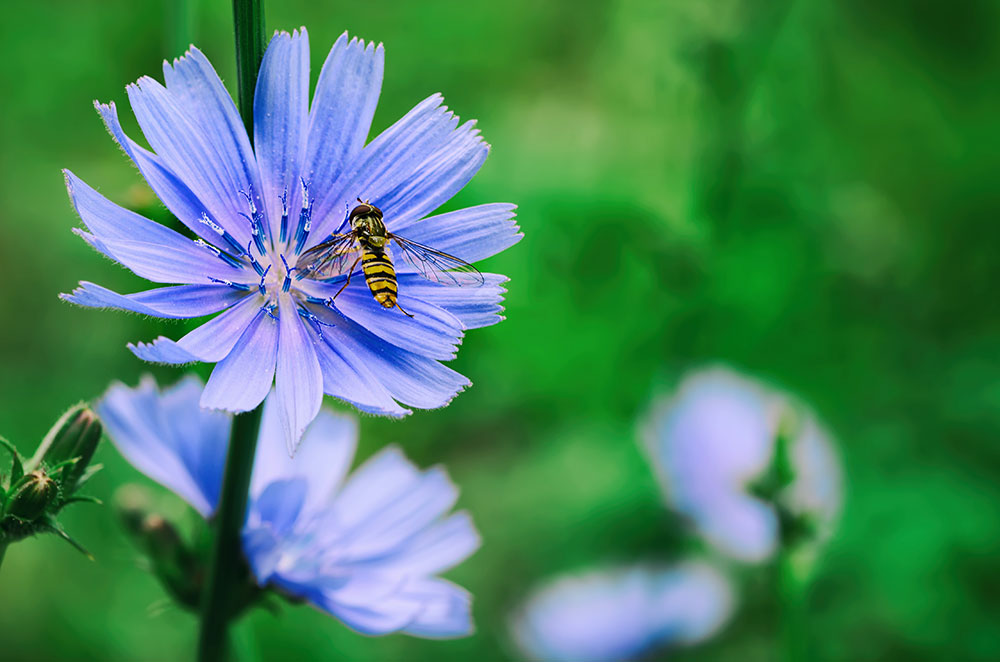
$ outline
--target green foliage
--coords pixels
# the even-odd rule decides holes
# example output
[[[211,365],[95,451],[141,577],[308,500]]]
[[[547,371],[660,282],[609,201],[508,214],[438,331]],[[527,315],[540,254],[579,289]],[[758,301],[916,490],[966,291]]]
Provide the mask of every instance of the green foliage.
[[[446,1],[295,2],[267,3],[268,29],[309,27],[314,80],[328,47],[343,29],[386,44],[386,78],[374,128],[383,129],[426,95],[439,90],[462,117],[475,117],[493,149],[484,169],[448,208],[494,201],[518,202],[524,241],[482,266],[511,276],[505,323],[469,334],[454,365],[476,384],[444,410],[417,413],[402,423],[366,417],[362,424],[362,455],[396,441],[422,464],[446,464],[484,536],[484,548],[451,574],[475,595],[476,636],[451,642],[361,637],[305,606],[252,614],[239,627],[244,649],[262,658],[454,660],[513,658],[505,619],[535,581],[555,572],[607,561],[668,558],[689,552],[680,521],[666,512],[636,439],[637,422],[655,392],[670,387],[686,367],[718,360],[776,382],[814,407],[840,441],[847,483],[846,509],[804,602],[808,649],[812,660],[988,660],[1000,656],[998,566],[1000,475],[1000,316],[996,308],[1000,115],[1000,7],[984,0],[959,3],[609,0],[462,4]],[[174,57],[167,2],[144,5],[115,1],[18,5],[5,14],[0,125],[0,265],[7,313],[0,331],[0,429],[13,440],[39,439],[64,402],[98,396],[113,378],[134,384],[145,367],[124,348],[127,341],[184,334],[185,324],[62,306],[55,297],[85,278],[128,293],[148,285],[99,257],[68,230],[79,223],[66,200],[60,167],[81,172],[109,198],[163,214],[95,117],[91,99],[116,100],[126,121],[124,85]],[[0,577],[0,595],[19,595],[16,610],[0,604],[0,639],[10,659],[187,659],[194,648],[195,619],[178,609],[150,615],[164,590],[140,568],[119,524],[102,509],[77,508],[60,519],[98,555],[85,572],[45,537],[9,548]],[[671,653],[671,660],[774,660],[778,637],[775,581],[741,575],[742,610],[719,637],[698,648]],[[202,2],[195,14],[193,38],[236,92],[230,4]],[[87,488],[102,498],[139,476],[110,447],[95,456],[108,467]],[[181,377],[178,369],[152,368],[162,384]]]

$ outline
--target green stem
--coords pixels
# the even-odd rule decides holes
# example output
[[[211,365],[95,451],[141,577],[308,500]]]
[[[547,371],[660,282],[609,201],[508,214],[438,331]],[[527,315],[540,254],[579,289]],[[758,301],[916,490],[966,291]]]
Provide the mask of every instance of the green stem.
[[[225,659],[227,654],[229,625],[238,607],[236,597],[243,592],[245,579],[241,545],[241,531],[244,521],[262,410],[261,405],[251,411],[234,417],[219,503],[215,518],[215,537],[206,585],[203,593],[198,658],[202,662],[214,662]],[[253,138],[253,100],[257,77],[264,50],[264,21],[262,0],[233,0],[239,110],[249,136]]]
[[[780,552],[777,560],[778,584],[781,607],[781,621],[782,659],[786,662],[802,662],[809,659],[807,655],[806,622],[806,591],[808,582],[801,559],[797,559],[794,551],[784,548]]]
[[[241,584],[246,579],[242,569],[241,531],[245,516],[250,482],[262,408],[258,406],[254,411],[239,415],[234,418],[218,510],[215,517],[215,537],[207,582],[202,598],[202,603],[198,658],[201,662],[215,662],[226,658],[228,643],[228,626],[237,609],[234,598],[243,591]]]
[[[249,137],[253,141],[253,103],[257,77],[265,49],[263,0],[233,0],[236,49],[236,59],[238,83],[238,99],[241,115]]]
[[[1,567],[4,559],[4,558],[8,545],[8,543],[0,543],[0,565]]]

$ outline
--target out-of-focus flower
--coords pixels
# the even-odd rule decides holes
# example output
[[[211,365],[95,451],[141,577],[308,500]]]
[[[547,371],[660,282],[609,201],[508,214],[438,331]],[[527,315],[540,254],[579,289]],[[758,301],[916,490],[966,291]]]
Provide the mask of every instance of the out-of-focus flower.
[[[481,542],[466,512],[450,513],[459,494],[443,469],[418,470],[396,447],[385,448],[348,476],[357,443],[357,420],[322,411],[306,432],[307,441],[293,461],[273,439],[282,435],[276,399],[272,396],[265,403],[243,538],[245,556],[259,584],[312,604],[366,635],[399,632],[425,637],[458,637],[472,632],[469,593],[437,576],[467,558]],[[161,394],[152,378],[145,378],[135,390],[116,383],[109,390],[98,407],[113,443],[138,469],[173,490],[207,518],[217,506],[231,417],[198,408],[201,383],[191,376]]]
[[[671,507],[690,518],[699,532],[720,551],[738,560],[755,563],[771,557],[780,542],[823,541],[831,532],[842,502],[840,463],[828,436],[811,412],[785,395],[723,368],[713,368],[692,373],[682,381],[676,395],[657,406],[644,436]]]
[[[129,347],[141,359],[165,364],[217,363],[201,397],[201,406],[239,412],[255,408],[275,386],[281,434],[290,452],[319,410],[324,392],[367,412],[395,416],[409,413],[401,404],[424,409],[442,407],[471,382],[439,363],[454,357],[465,330],[498,323],[506,277],[486,273],[480,287],[448,287],[429,280],[390,243],[389,250],[398,275],[399,305],[414,317],[380,306],[359,274],[337,295],[348,274],[327,278],[297,267],[301,255],[343,227],[346,208],[361,197],[381,209],[388,231],[473,263],[514,245],[520,238],[511,204],[488,204],[427,217],[468,183],[486,159],[489,148],[471,122],[462,123],[434,94],[366,145],[383,75],[383,48],[341,36],[326,59],[310,105],[309,49],[306,31],[275,34],[264,56],[256,89],[252,145],[232,100],[208,60],[197,48],[164,67],[165,86],[146,76],[126,88],[132,108],[152,151],[144,149],[123,133],[114,104],[96,106],[109,130],[163,203],[191,231],[184,235],[114,204],[67,170],[66,179],[72,201],[86,228],[77,232],[96,249],[151,282],[180,284],[123,296],[87,281],[64,298],[82,306],[120,309],[163,318],[193,318],[222,313],[177,341],[163,338]]]
[[[729,583],[716,569],[702,562],[687,562],[674,567],[664,568],[641,566],[601,570],[558,578],[539,589],[518,612],[512,623],[513,637],[525,655],[537,660],[598,661],[632,659],[656,647],[689,645],[712,635],[730,616],[733,600]]]

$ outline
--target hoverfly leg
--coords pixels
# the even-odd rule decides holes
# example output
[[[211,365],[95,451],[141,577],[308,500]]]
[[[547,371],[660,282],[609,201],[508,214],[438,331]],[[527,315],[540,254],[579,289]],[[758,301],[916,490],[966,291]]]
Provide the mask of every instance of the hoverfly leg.
[[[352,264],[347,273],[347,278],[346,280],[340,289],[331,299],[332,300],[336,299],[343,291],[347,287],[350,282],[353,273],[361,258],[359,255]]]
[[[399,305],[397,300],[396,304],[395,302],[395,307],[399,309],[402,313],[410,318],[414,318],[414,315],[406,311]]]

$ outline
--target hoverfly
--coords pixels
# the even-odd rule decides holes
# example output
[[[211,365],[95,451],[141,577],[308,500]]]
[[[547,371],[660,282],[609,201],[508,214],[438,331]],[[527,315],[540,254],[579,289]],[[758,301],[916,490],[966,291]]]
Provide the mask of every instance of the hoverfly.
[[[414,317],[399,306],[397,299],[398,291],[396,273],[388,247],[391,242],[395,242],[401,257],[423,277],[439,284],[455,286],[478,286],[484,284],[484,277],[476,268],[464,260],[389,232],[384,224],[382,210],[358,197],[358,203],[344,220],[349,224],[348,232],[334,232],[324,241],[302,254],[296,267],[302,277],[311,277],[322,281],[346,274],[347,279],[335,295],[334,300],[346,288],[359,261],[366,281],[375,300],[386,309],[398,308],[405,316]]]

